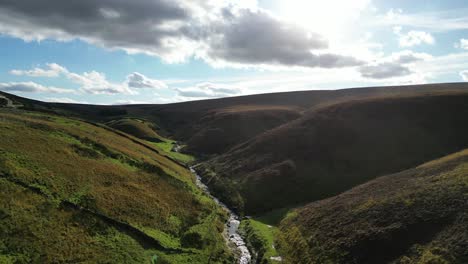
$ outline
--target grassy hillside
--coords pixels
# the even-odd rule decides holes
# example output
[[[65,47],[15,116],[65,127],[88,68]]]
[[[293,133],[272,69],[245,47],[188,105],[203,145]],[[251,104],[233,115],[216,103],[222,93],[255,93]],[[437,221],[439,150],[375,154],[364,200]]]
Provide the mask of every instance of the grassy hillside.
[[[221,233],[225,217],[223,212],[195,186],[193,177],[187,169],[175,163],[144,142],[130,136],[124,136],[104,127],[55,115],[11,109],[0,109],[0,197],[0,263],[151,263],[152,258],[158,258],[159,263],[221,263],[230,260]]]
[[[310,111],[299,119],[269,131],[233,148],[228,152],[211,160],[206,164],[204,174],[211,187],[221,195],[233,208],[243,209],[248,214],[256,214],[273,209],[295,205],[332,196],[378,176],[400,171],[424,162],[468,147],[468,93],[419,96],[409,97],[395,97],[344,102]],[[240,193],[241,199],[237,198],[236,192]]]
[[[139,119],[133,118],[125,118],[121,119],[118,119],[107,122],[106,125],[113,128],[134,136],[138,138],[156,142],[161,142],[162,138],[157,132],[157,127],[153,124],[147,121]]]
[[[144,140],[145,143],[153,148],[159,153],[171,159],[175,162],[186,164],[193,162],[195,159],[192,155],[185,154],[175,149],[178,142],[164,137],[158,134],[157,130],[159,129],[157,125],[145,120],[140,119],[136,118],[123,118],[121,119],[111,120],[105,124],[109,127],[119,131],[138,138]],[[178,146],[181,148],[184,146]]]
[[[292,213],[281,223],[280,250],[286,259],[286,263],[418,263],[424,264],[433,263],[468,263],[468,149],[460,152],[406,171],[376,179],[332,198],[312,203]]]
[[[0,263],[149,263],[157,259],[157,263],[231,263],[233,259],[228,252],[221,234],[225,214],[195,186],[193,177],[182,164],[193,162],[195,157],[178,152],[179,147],[209,161],[197,167],[214,194],[236,211],[258,216],[241,223],[250,247],[255,248],[261,261],[275,263],[269,259],[279,253],[271,246],[280,242],[281,252],[290,263],[376,263],[392,261],[407,263],[448,263],[467,260],[462,249],[466,244],[466,151],[389,177],[384,177],[333,198],[314,203],[294,212],[282,222],[280,239],[275,238],[278,223],[290,208],[333,196],[380,176],[398,172],[468,147],[468,83],[281,93],[248,96],[163,105],[102,106],[89,105],[46,103],[1,93],[23,110],[0,107]]]

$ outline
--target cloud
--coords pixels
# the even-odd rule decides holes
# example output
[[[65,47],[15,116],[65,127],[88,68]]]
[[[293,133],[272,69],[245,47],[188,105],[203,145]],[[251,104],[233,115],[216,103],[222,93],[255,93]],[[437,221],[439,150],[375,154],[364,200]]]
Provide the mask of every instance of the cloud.
[[[135,72],[127,76],[127,81],[128,87],[133,88],[144,88],[161,89],[168,88],[168,86],[163,82],[158,80],[152,79],[149,78],[137,72]]]
[[[11,70],[9,74],[17,75],[21,75],[33,77],[57,77],[62,76],[79,85],[81,91],[90,94],[133,94],[137,93],[131,88],[138,89],[150,88],[153,89],[158,89],[169,88],[164,82],[149,78],[137,72],[128,75],[126,81],[122,83],[115,83],[108,81],[104,73],[102,73],[95,71],[85,72],[81,74],[71,72],[66,68],[55,63],[48,63],[46,69],[39,68],[37,67],[31,70]]]
[[[432,55],[426,53],[422,53],[414,52],[410,50],[402,50],[404,51],[395,52],[388,56],[375,61],[375,62],[366,65],[359,68],[359,73],[360,71],[362,77],[372,79],[385,79],[406,76],[413,74],[409,67],[418,62],[427,61],[433,59]],[[422,80],[421,79],[418,75],[418,80]]]
[[[407,67],[393,62],[386,62],[378,64],[372,65],[367,65],[360,68],[359,70],[362,76],[366,78],[377,79],[383,79],[402,76],[409,75],[411,72]]]
[[[151,1],[139,0],[132,1],[114,0],[83,0],[66,3],[61,0],[50,0],[45,5],[43,1],[27,0],[19,1],[7,0],[0,3],[0,32],[5,34],[23,39],[27,41],[50,39],[62,41],[69,41],[75,39],[79,39],[89,43],[113,49],[122,49],[132,53],[144,53],[161,57],[168,61],[183,61],[187,56],[191,56],[194,51],[194,46],[187,49],[186,45],[195,46],[197,42],[187,37],[179,30],[184,24],[190,23],[195,11],[186,1],[178,0],[173,1],[165,0],[155,0]]]
[[[73,93],[76,91],[69,89],[65,89],[61,88],[44,86],[33,82],[11,82],[7,83],[0,83],[0,89],[1,91],[10,92],[15,92],[42,93]]]
[[[140,104],[152,104],[151,102],[147,101],[131,100],[120,100],[116,101],[113,105],[123,105]]]
[[[48,39],[67,41],[78,39],[93,44],[113,49],[121,49],[131,53],[142,53],[159,57],[170,63],[181,62],[193,57],[201,58],[212,64],[259,66],[288,66],[332,68],[354,66],[362,64],[358,59],[329,51],[327,40],[302,28],[287,23],[256,7],[256,1],[250,0],[239,1],[225,0],[214,1],[156,0],[151,1],[141,0],[130,1],[116,0],[87,0],[75,1],[51,0],[45,3],[35,0],[25,0],[19,1],[7,0],[0,3],[0,33],[20,38],[28,41]]]
[[[89,72],[85,72],[82,74],[71,73],[67,74],[67,78],[76,83],[80,85],[80,90],[90,94],[134,94],[134,92],[125,85],[114,83],[109,82],[104,74],[94,71]]]
[[[390,60],[396,63],[404,64],[415,63],[413,62],[423,61],[427,60],[432,59],[432,55],[425,53],[419,53],[408,50],[398,52],[394,53],[390,56]]]
[[[459,42],[455,43],[455,47],[458,48],[465,49],[463,50],[468,50],[468,39],[461,38]]]
[[[225,85],[219,85],[211,83],[200,83],[193,87],[185,88],[176,88],[178,95],[182,97],[197,98],[215,98],[231,96],[240,95],[242,91],[238,88]]]
[[[468,8],[458,8],[456,9],[433,12],[421,12],[409,14],[405,14],[401,9],[391,9],[386,15],[377,17],[374,19],[373,23],[378,26],[406,26],[414,28],[423,29],[430,32],[445,32],[459,30],[464,30],[468,29],[468,18],[466,15]]]
[[[389,56],[381,59],[370,64],[360,67],[359,71],[362,77],[366,78],[375,79],[383,79],[399,77],[406,76],[414,73],[410,70],[409,66],[417,62],[425,61],[429,60],[433,58],[430,54],[424,53],[419,53],[408,50],[393,53]]]
[[[44,99],[44,100],[48,102],[59,103],[64,103],[81,104],[88,104],[88,102],[84,101],[80,101],[65,97],[48,97]]]
[[[40,77],[58,77],[60,74],[69,72],[65,68],[55,63],[48,63],[47,65],[46,63],[47,69],[35,68],[31,70],[11,70],[9,73],[13,75],[21,76]]]
[[[464,81],[468,81],[468,70],[463,70],[465,71],[462,71],[459,73],[463,80]]]
[[[316,34],[306,32],[306,30],[295,25],[284,22],[263,11],[254,11],[243,9],[236,14],[228,13],[224,13],[224,19],[216,25],[217,31],[210,37],[209,44],[210,44],[207,52],[208,60],[230,62],[245,65],[273,65],[330,68],[353,66],[360,65],[360,61],[352,57],[329,53],[314,53],[313,51],[322,50],[328,47],[327,41],[322,37]]]
[[[429,33],[422,31],[418,31],[412,30],[406,33],[406,34],[401,32],[402,28],[400,27],[396,27],[394,28],[394,32],[399,38],[399,45],[402,47],[410,47],[423,44],[427,44],[431,45],[435,43],[435,40],[433,36]]]

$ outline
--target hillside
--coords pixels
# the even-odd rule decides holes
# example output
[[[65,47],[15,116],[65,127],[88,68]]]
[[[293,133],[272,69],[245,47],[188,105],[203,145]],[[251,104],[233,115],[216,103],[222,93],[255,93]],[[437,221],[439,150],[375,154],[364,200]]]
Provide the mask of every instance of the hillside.
[[[467,83],[452,83],[448,84],[436,84],[405,86],[376,87],[334,90],[317,90],[263,94],[159,105],[139,105],[105,106],[77,104],[46,103],[10,95],[8,97],[15,100],[24,105],[26,109],[56,113],[68,116],[73,116],[101,123],[128,118],[142,119],[158,126],[158,133],[163,136],[169,136],[176,140],[188,143],[187,151],[203,156],[224,153],[234,146],[250,139],[255,136],[300,117],[304,113],[312,109],[335,103],[358,99],[419,94],[447,93],[465,91],[468,87]]]
[[[161,142],[162,140],[161,136],[157,132],[157,127],[153,124],[144,120],[138,119],[126,118],[122,118],[124,119],[119,119],[113,120],[105,124],[108,126],[134,136],[138,138],[150,141],[157,142]]]
[[[241,231],[246,234],[246,242],[261,262],[276,263],[271,257],[285,256],[287,263],[377,263],[400,260],[404,263],[465,260],[462,247],[467,244],[462,213],[466,211],[466,173],[464,168],[468,155],[465,151],[414,169],[417,165],[468,148],[468,84],[435,84],[429,85],[298,92],[258,95],[162,105],[104,106],[40,102],[0,92],[5,98],[0,113],[0,185],[0,263],[28,263],[79,262],[148,263],[157,258],[159,263],[231,263],[233,258],[221,235],[227,215],[196,186],[194,176],[185,168],[186,164],[194,165],[213,194],[241,215],[255,215],[241,222]],[[293,212],[278,226],[289,209],[311,203]],[[452,179],[441,174],[456,175]],[[410,234],[408,240],[401,234]]]
[[[200,168],[211,187],[233,207],[248,214],[256,214],[278,208],[291,206],[329,197],[379,176],[404,170],[426,161],[460,150],[468,146],[468,93],[440,94],[423,96],[395,97],[350,101],[320,108],[310,111],[301,118],[259,135],[244,143],[238,145],[222,155],[213,158]]]
[[[455,83],[451,84],[436,84],[407,86],[375,87],[354,89],[302,91],[265,94],[206,100],[163,105],[129,106],[123,106],[130,116],[143,117],[156,123],[165,131],[175,139],[189,143],[187,150],[200,156],[224,153],[234,146],[250,139],[277,126],[292,121],[311,109],[335,103],[358,99],[419,94],[443,93],[465,91],[468,87],[466,83]]]
[[[195,134],[188,139],[186,151],[194,153],[209,154],[223,153],[233,146],[263,132],[271,129],[293,120],[301,116],[301,112],[293,107],[271,106],[238,106],[230,108],[220,109],[208,113],[199,120],[193,127]]]
[[[468,263],[468,149],[396,174],[381,177],[334,197],[309,204],[293,212],[281,224],[280,250],[288,263],[406,263],[449,263],[458,264]]]
[[[230,257],[221,234],[226,215],[215,204],[195,186],[193,175],[186,169],[165,156],[158,148],[131,136],[122,134],[102,125],[97,126],[87,122],[55,115],[0,107],[0,197],[0,263],[150,263],[157,258],[159,263],[218,263],[228,261]]]

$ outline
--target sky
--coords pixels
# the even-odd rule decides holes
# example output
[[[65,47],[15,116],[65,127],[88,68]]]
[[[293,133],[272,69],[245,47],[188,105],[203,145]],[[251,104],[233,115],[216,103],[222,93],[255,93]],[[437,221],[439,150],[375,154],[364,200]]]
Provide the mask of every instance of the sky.
[[[464,0],[389,0],[201,0],[86,0],[74,1],[52,0],[1,0],[0,5],[0,90],[33,99],[52,102],[106,104],[131,104],[150,103],[159,104],[262,93],[289,91],[468,81],[468,2]]]

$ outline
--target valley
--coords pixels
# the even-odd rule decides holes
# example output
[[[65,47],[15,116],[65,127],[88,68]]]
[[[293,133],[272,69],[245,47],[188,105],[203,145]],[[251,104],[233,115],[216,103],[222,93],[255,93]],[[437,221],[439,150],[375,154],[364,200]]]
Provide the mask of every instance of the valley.
[[[468,200],[468,172],[466,168],[468,141],[468,85],[464,83],[379,87],[324,91],[307,91],[246,96],[162,105],[129,105],[107,106],[40,102],[0,92],[18,107],[0,108],[0,185],[2,198],[0,203],[0,262],[17,263],[91,262],[96,263],[410,263],[466,263],[468,240],[466,217]]]

